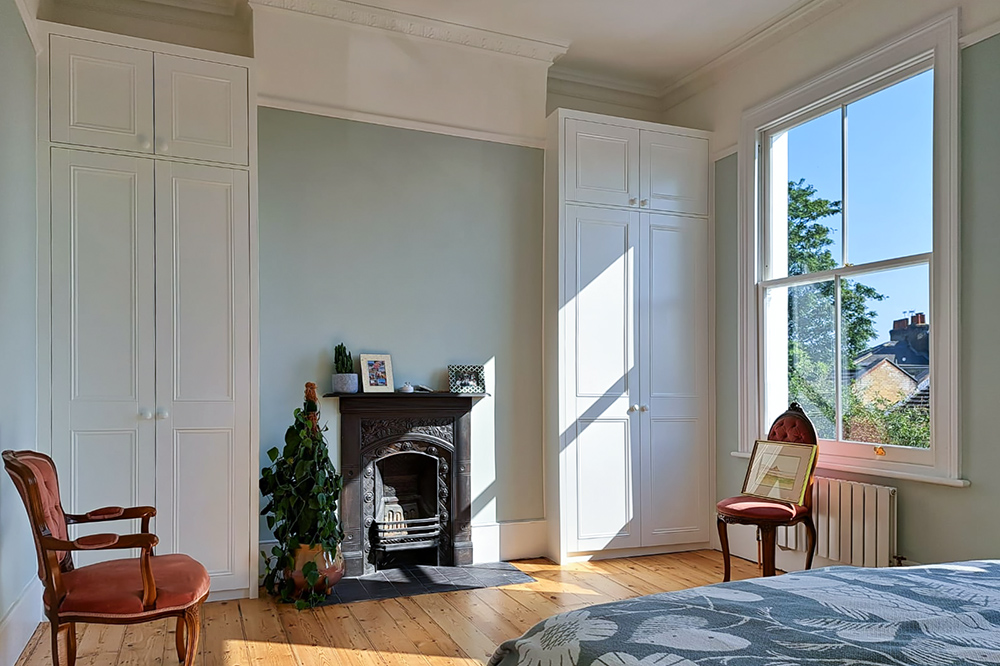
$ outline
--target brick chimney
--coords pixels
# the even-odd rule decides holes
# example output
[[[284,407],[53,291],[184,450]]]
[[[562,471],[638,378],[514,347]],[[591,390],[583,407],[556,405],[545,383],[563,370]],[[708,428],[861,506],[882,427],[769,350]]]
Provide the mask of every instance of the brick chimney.
[[[890,341],[906,341],[913,350],[926,355],[929,351],[929,326],[927,322],[925,313],[917,313],[908,318],[898,319],[893,322],[893,328],[890,332]]]

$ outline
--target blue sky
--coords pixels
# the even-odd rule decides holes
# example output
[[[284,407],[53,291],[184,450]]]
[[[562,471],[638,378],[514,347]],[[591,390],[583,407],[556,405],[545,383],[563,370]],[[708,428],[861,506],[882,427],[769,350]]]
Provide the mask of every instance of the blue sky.
[[[932,190],[933,72],[927,71],[847,106],[847,262],[857,264],[930,251],[932,247]],[[797,181],[801,178],[816,188],[818,197],[843,201],[841,111],[837,110],[788,131],[789,180]],[[878,336],[872,343],[886,340],[893,321],[912,311],[928,313],[929,279],[927,267],[912,267],[868,275],[858,278],[887,297],[881,302],[869,302],[877,314],[875,326]],[[842,250],[842,215],[820,221],[832,230],[833,244],[830,248],[839,264]]]

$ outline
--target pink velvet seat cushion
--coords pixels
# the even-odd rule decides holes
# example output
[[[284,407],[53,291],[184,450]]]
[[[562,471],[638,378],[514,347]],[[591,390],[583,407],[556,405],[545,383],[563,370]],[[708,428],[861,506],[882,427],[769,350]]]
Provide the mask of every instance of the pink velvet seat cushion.
[[[809,510],[807,507],[795,505],[759,498],[743,496],[724,499],[717,503],[717,512],[721,515],[744,520],[749,522],[758,521],[774,522],[795,520],[807,514]]]
[[[142,604],[143,587],[139,559],[119,559],[86,566],[62,574],[62,580],[67,593],[59,609],[61,614],[98,617],[131,617],[144,615]],[[153,556],[150,561],[157,592],[154,611],[189,607],[208,593],[210,585],[209,573],[199,562],[183,554]]]

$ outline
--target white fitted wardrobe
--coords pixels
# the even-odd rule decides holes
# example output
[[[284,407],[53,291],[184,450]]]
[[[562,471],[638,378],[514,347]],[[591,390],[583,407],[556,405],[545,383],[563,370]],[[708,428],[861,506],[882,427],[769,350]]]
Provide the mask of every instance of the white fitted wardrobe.
[[[49,420],[52,455],[59,469],[64,504],[71,513],[105,506],[154,505],[158,511],[152,527],[160,539],[156,553],[184,552],[203,563],[210,572],[214,598],[256,594],[256,381],[253,348],[253,283],[252,128],[249,67],[236,57],[173,47],[74,28],[74,36],[52,34],[39,73],[40,101],[47,92],[47,114],[40,112],[40,150],[48,167],[48,216],[40,233],[41,263],[48,270],[51,395]],[[129,554],[77,553],[78,565]],[[108,525],[87,528],[107,532]]]
[[[561,109],[550,115],[546,155],[545,294],[546,497],[550,557],[560,562],[576,556],[609,556],[614,553],[666,551],[709,541],[712,505],[709,424],[709,360],[708,133]]]

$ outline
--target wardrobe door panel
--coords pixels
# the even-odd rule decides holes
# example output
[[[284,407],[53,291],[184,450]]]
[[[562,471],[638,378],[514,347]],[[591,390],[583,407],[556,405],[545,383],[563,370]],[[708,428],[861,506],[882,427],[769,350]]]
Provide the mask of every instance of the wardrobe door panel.
[[[245,68],[236,66],[156,53],[155,64],[156,96],[155,101],[156,135],[155,149],[157,154],[244,165],[248,164],[248,74]]]
[[[708,139],[644,130],[641,133],[641,200],[643,207],[654,210],[704,216],[708,214]]]
[[[154,503],[155,452],[152,413],[154,402],[153,164],[150,160],[54,148],[51,159],[52,362],[52,454],[59,470],[63,502],[70,513],[82,513],[105,506],[149,505]],[[75,561],[80,565],[130,555],[128,551],[75,554]],[[73,537],[108,530],[106,525],[74,527]]]
[[[250,459],[249,442],[249,189],[246,171],[162,162],[157,164],[157,401],[157,471],[161,524],[170,526],[160,534],[162,551],[187,553],[204,563],[213,577],[213,591],[249,588]]]
[[[637,207],[639,187],[639,130],[579,120],[567,120],[565,132],[566,159],[565,180],[565,197],[570,201]]]
[[[147,51],[53,35],[50,50],[50,92],[51,114],[50,139],[56,142],[148,153],[152,152],[153,122],[153,54]]]

